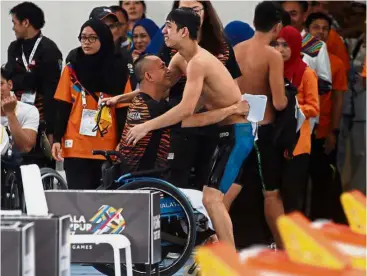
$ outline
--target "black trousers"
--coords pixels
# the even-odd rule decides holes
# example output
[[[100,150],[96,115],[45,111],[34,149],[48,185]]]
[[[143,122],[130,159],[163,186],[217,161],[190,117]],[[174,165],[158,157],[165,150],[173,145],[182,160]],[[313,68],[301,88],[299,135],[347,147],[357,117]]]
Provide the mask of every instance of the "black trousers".
[[[215,129],[214,125],[213,127],[206,127],[202,129],[193,128],[187,129],[171,130],[170,149],[168,158],[170,170],[168,174],[165,178],[169,182],[175,186],[180,188],[184,188],[202,190],[204,185],[206,184],[208,173],[208,164],[211,160],[212,156],[217,144],[216,142]]]
[[[339,172],[338,172],[336,164],[336,158],[337,148],[329,154],[325,154],[324,147],[325,139],[315,139],[313,136],[310,164],[310,175],[312,184],[311,201],[311,220],[320,219],[330,219],[338,223],[346,223],[346,218],[340,200],[340,196],[343,191]]]
[[[281,189],[281,194],[283,201],[285,213],[289,213],[293,211],[298,211],[304,213],[305,209],[305,198],[307,187],[309,171],[310,154],[302,154],[295,156],[289,160],[284,160],[283,165],[283,169]]]
[[[101,185],[101,169],[103,160],[88,159],[76,158],[64,158],[64,167],[66,175],[68,187],[70,189],[95,190],[94,189]]]

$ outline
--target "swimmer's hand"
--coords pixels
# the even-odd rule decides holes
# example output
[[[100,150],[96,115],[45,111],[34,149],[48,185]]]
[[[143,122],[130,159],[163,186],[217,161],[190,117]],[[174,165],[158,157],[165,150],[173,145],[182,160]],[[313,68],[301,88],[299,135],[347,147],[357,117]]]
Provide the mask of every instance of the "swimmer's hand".
[[[246,116],[249,114],[250,107],[248,101],[241,101],[235,104],[236,108],[235,110],[235,114],[239,115]]]
[[[133,144],[135,146],[139,140],[140,140],[146,136],[150,130],[149,130],[147,125],[144,123],[142,124],[137,125],[130,129],[127,135],[127,142],[126,140],[127,145]]]

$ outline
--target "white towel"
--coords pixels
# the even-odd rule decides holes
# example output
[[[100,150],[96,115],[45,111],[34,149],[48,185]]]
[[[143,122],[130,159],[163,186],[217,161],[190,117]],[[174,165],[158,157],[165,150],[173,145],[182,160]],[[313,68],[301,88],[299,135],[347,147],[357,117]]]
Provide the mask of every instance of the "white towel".
[[[214,232],[214,228],[211,221],[209,216],[202,202],[203,198],[203,192],[201,191],[190,189],[184,189],[180,188],[180,191],[185,194],[185,195],[189,200],[193,208],[194,209],[204,215],[208,220],[208,224],[209,228],[213,230]]]

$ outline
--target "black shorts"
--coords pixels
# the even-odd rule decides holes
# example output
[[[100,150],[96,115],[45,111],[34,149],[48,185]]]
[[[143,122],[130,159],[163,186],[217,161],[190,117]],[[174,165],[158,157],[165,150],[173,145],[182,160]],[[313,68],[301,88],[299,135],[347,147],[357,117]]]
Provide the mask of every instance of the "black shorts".
[[[225,194],[229,189],[239,175],[243,163],[252,150],[254,142],[254,137],[252,131],[252,127],[250,123],[241,123],[228,126],[223,126],[218,128],[219,132],[217,138],[217,146],[212,155],[211,161],[209,163],[208,178],[206,183],[208,187],[214,188],[219,190]]]
[[[244,162],[239,176],[236,181],[237,184],[246,185],[246,183],[253,182],[269,191],[281,188],[280,187],[282,182],[282,164],[284,159],[282,150],[276,147],[273,142],[274,132],[274,126],[269,124],[270,125],[258,126],[258,140],[255,142],[256,144],[249,156]]]

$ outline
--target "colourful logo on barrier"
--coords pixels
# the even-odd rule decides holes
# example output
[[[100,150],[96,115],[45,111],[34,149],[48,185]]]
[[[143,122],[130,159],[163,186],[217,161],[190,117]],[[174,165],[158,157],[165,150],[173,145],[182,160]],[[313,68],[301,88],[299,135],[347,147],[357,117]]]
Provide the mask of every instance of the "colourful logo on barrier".
[[[126,226],[126,222],[124,218],[121,213],[122,213],[123,208],[116,209],[108,205],[102,205],[97,212],[89,221],[90,222],[97,225],[90,230],[93,234],[120,234],[124,230]]]

